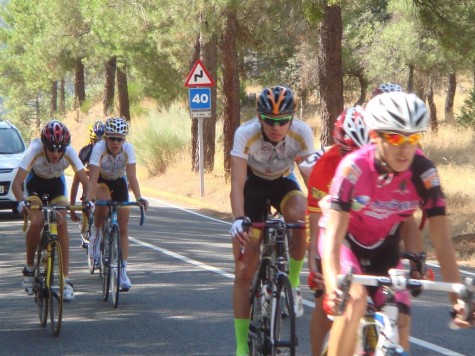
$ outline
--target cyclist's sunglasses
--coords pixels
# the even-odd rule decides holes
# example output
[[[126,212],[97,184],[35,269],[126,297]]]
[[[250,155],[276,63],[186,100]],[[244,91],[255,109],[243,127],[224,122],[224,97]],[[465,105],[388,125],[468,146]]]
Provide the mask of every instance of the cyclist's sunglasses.
[[[112,141],[121,142],[125,140],[125,138],[121,137],[107,137],[108,140]]]
[[[53,152],[64,153],[66,149],[67,148],[63,146],[59,148],[57,148],[53,146],[47,146],[46,148],[48,151]]]
[[[282,117],[277,118],[271,117],[261,114],[260,115],[260,119],[264,121],[267,125],[271,126],[280,125],[278,126],[283,126],[287,124],[293,119],[293,115],[290,115]]]
[[[389,143],[395,146],[399,146],[407,142],[412,145],[415,145],[419,143],[422,137],[422,133],[415,133],[408,135],[404,135],[399,133],[389,132],[379,132],[380,137]]]

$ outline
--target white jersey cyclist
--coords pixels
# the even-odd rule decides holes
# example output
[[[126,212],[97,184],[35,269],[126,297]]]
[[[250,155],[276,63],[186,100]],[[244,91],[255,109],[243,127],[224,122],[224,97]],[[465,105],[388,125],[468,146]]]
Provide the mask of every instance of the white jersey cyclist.
[[[262,133],[262,128],[258,118],[254,118],[239,127],[235,134],[234,143],[231,155],[244,158],[252,171],[258,177],[269,180],[273,180],[283,176],[286,177],[292,173],[296,157],[301,157],[306,156],[314,152],[313,139],[313,134],[311,128],[303,122],[294,118],[290,127],[289,131],[284,140],[276,144],[266,141]]]
[[[89,164],[100,167],[100,175],[103,179],[110,180],[115,180],[125,176],[127,164],[136,164],[136,156],[132,145],[128,142],[124,142],[122,151],[114,157],[111,153],[108,152],[106,142],[103,140],[94,145]]]
[[[29,172],[39,177],[46,179],[58,178],[63,175],[64,171],[71,165],[74,171],[77,172],[85,168],[84,167],[75,150],[71,145],[67,146],[63,156],[61,158],[57,163],[50,162],[46,156],[44,145],[39,138],[32,141],[26,152],[24,157],[20,164],[20,167]]]

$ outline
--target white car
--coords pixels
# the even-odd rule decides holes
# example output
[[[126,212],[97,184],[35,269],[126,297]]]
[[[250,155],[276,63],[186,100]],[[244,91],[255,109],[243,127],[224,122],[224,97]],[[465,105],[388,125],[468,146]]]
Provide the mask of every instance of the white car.
[[[17,128],[12,123],[0,119],[0,209],[12,209],[13,212],[16,212],[17,202],[12,191],[12,183],[17,172],[20,163],[26,151],[26,147],[21,135]]]

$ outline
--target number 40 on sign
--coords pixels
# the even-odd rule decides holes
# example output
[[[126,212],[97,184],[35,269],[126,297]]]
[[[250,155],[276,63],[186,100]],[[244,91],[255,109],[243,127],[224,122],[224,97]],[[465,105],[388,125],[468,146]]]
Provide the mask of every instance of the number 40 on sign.
[[[189,88],[189,100],[190,110],[211,110],[211,88]]]

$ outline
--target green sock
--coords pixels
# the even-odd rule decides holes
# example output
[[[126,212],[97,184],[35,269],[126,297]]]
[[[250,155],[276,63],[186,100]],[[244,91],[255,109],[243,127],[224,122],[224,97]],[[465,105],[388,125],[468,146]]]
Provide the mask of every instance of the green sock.
[[[289,264],[289,277],[290,283],[292,288],[298,288],[300,285],[300,276],[302,268],[303,268],[304,260],[302,260],[298,261],[290,257]]]
[[[234,319],[235,332],[236,338],[237,349],[236,350],[236,356],[241,356],[249,354],[249,350],[247,342],[248,336],[248,332],[250,321],[249,319]]]

